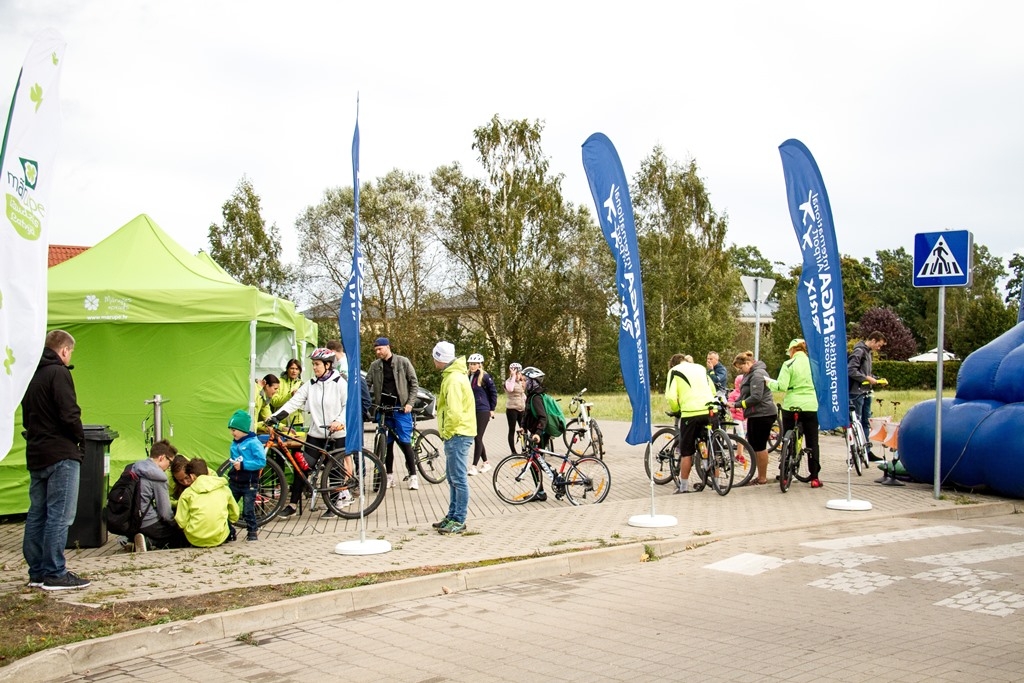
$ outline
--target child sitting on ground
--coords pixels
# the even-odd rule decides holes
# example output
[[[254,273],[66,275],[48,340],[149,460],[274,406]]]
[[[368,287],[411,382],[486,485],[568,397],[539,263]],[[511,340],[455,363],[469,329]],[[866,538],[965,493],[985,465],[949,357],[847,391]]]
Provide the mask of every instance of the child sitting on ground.
[[[250,415],[242,409],[235,411],[229,421],[228,426],[233,438],[230,450],[230,459],[233,465],[229,472],[229,483],[232,495],[243,500],[242,515],[247,527],[247,541],[258,541],[258,526],[255,514],[255,498],[259,485],[261,473],[266,464],[266,459],[263,445],[251,430],[252,424]]]
[[[209,474],[207,462],[200,458],[194,458],[186,464],[185,477],[189,484],[179,499],[175,516],[175,521],[181,528],[190,545],[194,547],[214,547],[223,543],[230,537],[230,524],[239,519],[239,507],[224,478]]]

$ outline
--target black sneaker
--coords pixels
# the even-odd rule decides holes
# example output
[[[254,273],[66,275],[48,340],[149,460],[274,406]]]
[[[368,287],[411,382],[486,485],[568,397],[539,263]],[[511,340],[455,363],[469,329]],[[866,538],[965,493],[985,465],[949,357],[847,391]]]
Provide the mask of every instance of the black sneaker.
[[[49,591],[79,589],[88,587],[92,582],[79,576],[68,570],[63,576],[57,576],[45,577],[41,587],[45,590]]]
[[[547,493],[544,491],[540,491],[535,494],[533,498],[529,499],[533,502],[545,502],[547,499]]]
[[[258,541],[258,536],[257,532],[248,532],[246,540],[247,542],[251,542]]]
[[[321,516],[321,518],[332,518],[337,516],[333,510],[329,509],[327,509]]]
[[[295,506],[289,504],[279,513],[279,517],[284,518],[289,517],[295,515],[297,511]]]
[[[439,521],[432,524],[432,528],[439,529],[449,522],[449,518],[446,516]]]

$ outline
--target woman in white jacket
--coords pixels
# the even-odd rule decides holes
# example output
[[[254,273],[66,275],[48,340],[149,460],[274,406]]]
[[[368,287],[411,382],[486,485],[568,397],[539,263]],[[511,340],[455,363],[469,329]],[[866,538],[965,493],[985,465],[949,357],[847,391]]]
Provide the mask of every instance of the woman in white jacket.
[[[304,456],[311,469],[316,466],[320,453],[317,448],[330,451],[344,447],[345,412],[347,399],[347,381],[334,368],[336,356],[334,351],[326,348],[316,348],[311,355],[314,378],[301,386],[289,400],[264,423],[270,427],[284,419],[289,413],[301,408],[310,413],[310,422],[306,439],[307,445],[304,451]],[[293,485],[289,503],[279,516],[286,517],[295,514],[297,505],[303,492],[301,487]]]

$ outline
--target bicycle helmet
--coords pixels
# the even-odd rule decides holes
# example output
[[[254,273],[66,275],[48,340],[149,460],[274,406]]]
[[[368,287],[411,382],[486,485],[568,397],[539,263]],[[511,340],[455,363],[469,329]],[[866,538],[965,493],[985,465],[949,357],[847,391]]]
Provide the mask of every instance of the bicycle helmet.
[[[313,360],[319,360],[323,362],[329,362],[333,363],[336,362],[336,355],[333,350],[325,348],[315,348],[309,357]]]
[[[531,366],[523,369],[523,373],[527,378],[532,379],[539,380],[545,377],[545,373],[536,367]]]
[[[522,371],[523,368],[521,364],[516,362],[512,362],[514,363],[510,363],[509,368],[510,371],[517,372]]]
[[[467,363],[479,363],[481,364],[485,361],[482,355],[478,353],[473,353],[467,358]]]

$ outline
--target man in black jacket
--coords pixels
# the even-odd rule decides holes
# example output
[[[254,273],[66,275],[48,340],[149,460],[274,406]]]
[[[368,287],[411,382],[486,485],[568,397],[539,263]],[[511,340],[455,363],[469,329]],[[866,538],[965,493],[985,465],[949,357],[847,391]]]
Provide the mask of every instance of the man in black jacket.
[[[867,339],[857,342],[848,357],[849,397],[850,403],[860,420],[865,438],[871,433],[870,425],[871,411],[871,392],[878,379],[872,374],[872,354],[884,347],[886,340],[884,334],[878,331],[873,331],[868,335]],[[871,441],[867,442],[869,461],[878,461],[882,459],[874,455],[871,449]]]
[[[91,582],[67,570],[64,553],[69,528],[74,521],[77,508],[84,436],[81,414],[69,366],[75,342],[72,336],[63,330],[53,330],[47,334],[41,360],[21,402],[26,442],[26,465],[30,475],[29,506],[24,530],[23,552],[29,571],[29,585],[47,590],[63,590],[87,587]]]

